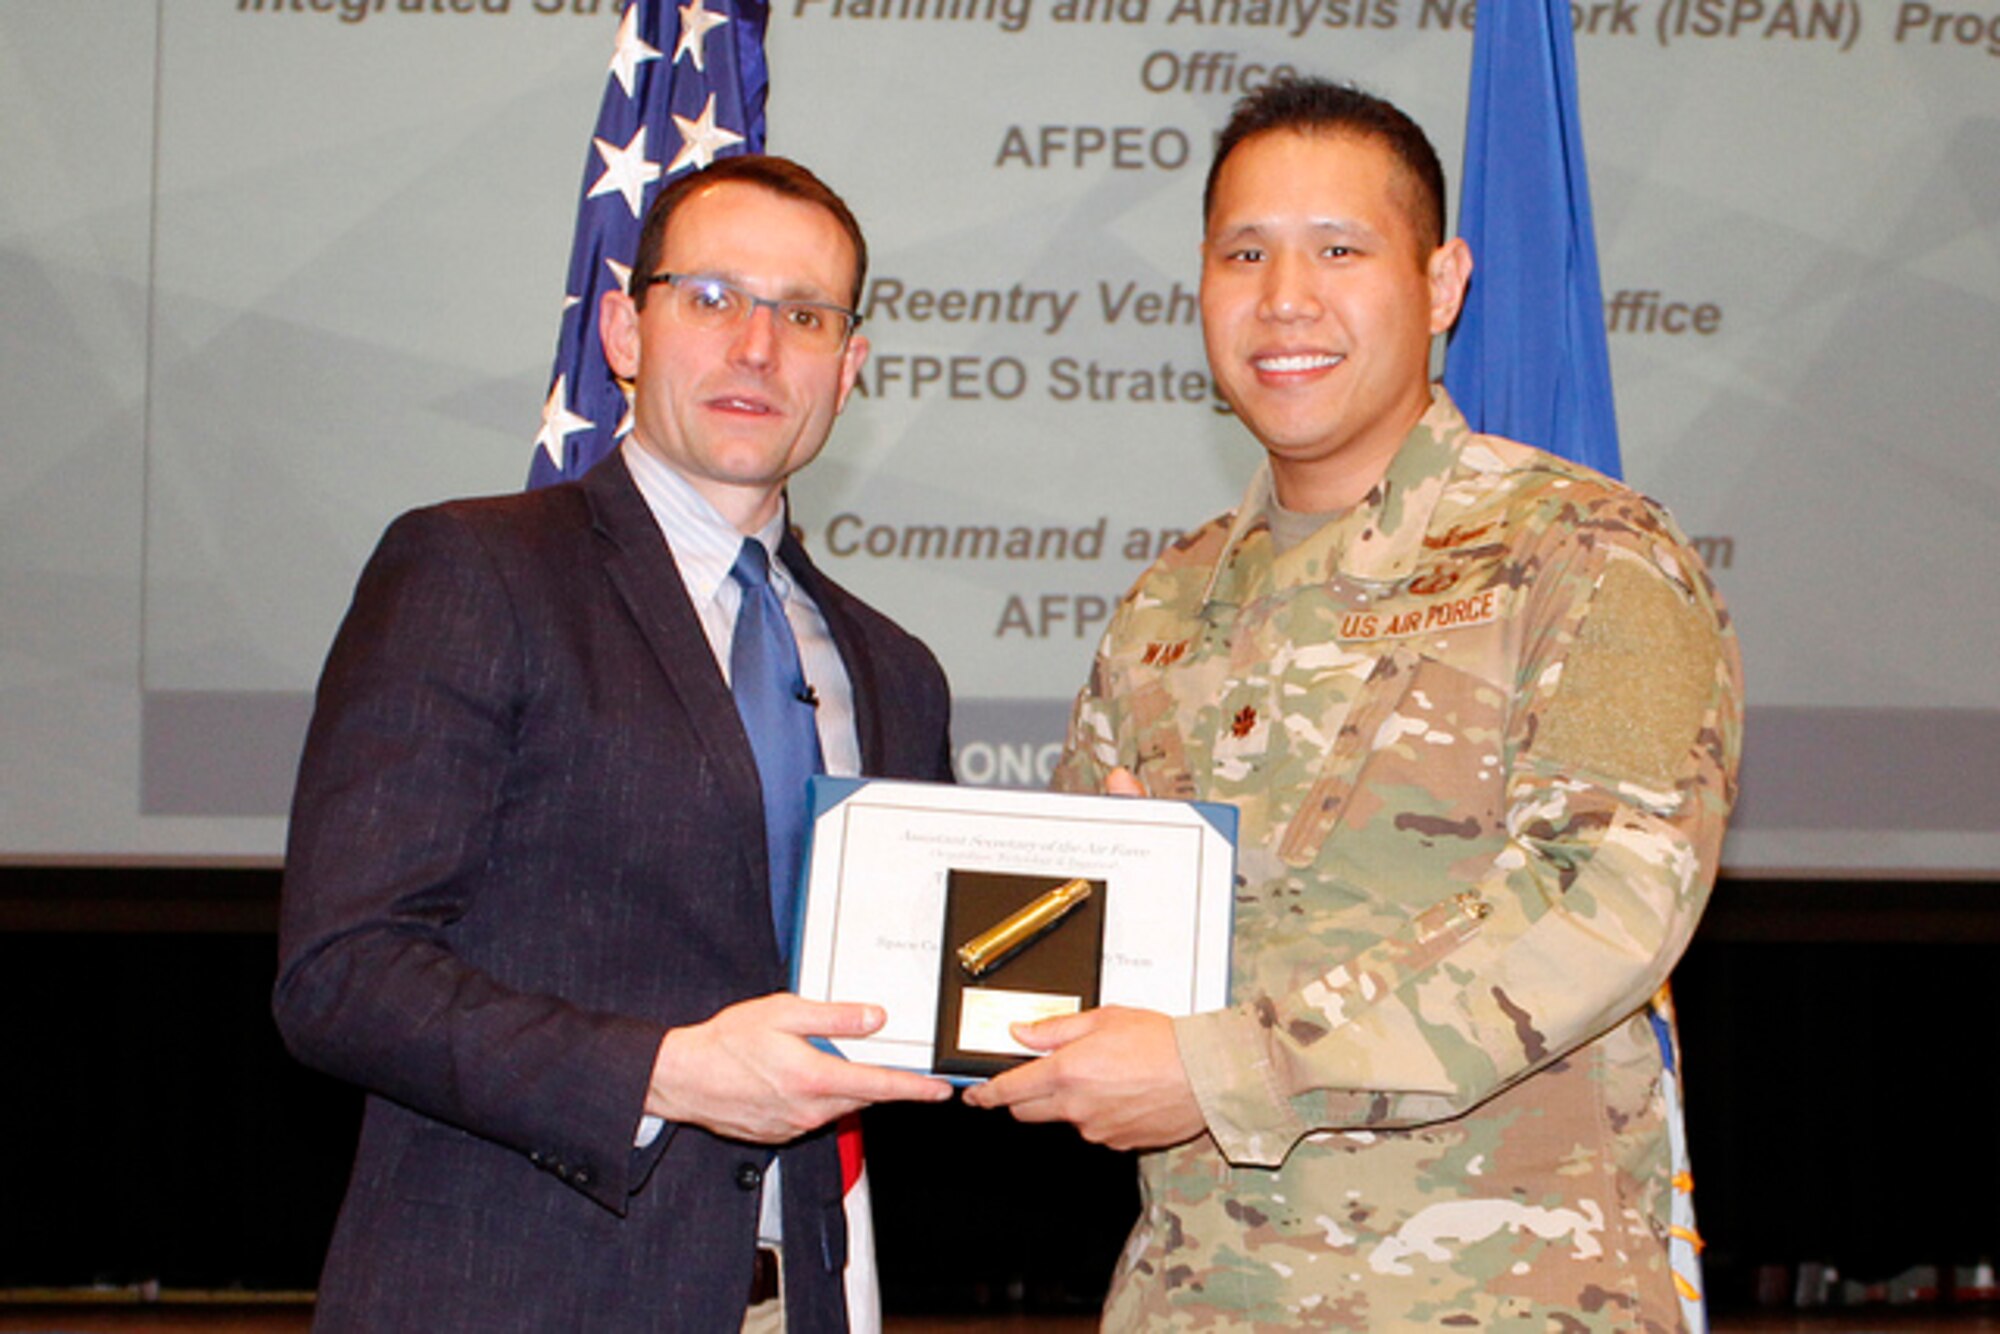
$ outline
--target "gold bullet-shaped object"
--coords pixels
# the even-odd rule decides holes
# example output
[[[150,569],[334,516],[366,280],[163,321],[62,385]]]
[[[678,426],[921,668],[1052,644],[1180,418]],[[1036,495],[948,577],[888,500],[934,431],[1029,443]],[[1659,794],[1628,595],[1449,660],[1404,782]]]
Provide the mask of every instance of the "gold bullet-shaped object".
[[[1091,883],[1081,878],[1071,880],[1049,891],[1010,916],[958,947],[955,953],[966,976],[976,979],[992,971],[1044,932],[1052,928],[1091,895]]]

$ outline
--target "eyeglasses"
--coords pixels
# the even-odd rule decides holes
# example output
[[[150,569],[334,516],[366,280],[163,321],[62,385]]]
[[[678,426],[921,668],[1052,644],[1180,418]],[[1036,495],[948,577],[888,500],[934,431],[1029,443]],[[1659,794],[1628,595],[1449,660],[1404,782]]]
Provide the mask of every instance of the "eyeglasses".
[[[799,299],[774,299],[757,296],[729,282],[709,276],[665,272],[649,275],[644,282],[647,289],[664,283],[672,288],[671,311],[680,323],[694,329],[723,332],[745,323],[758,306],[773,310],[776,332],[790,345],[813,352],[836,352],[863,320],[858,313],[833,304]]]

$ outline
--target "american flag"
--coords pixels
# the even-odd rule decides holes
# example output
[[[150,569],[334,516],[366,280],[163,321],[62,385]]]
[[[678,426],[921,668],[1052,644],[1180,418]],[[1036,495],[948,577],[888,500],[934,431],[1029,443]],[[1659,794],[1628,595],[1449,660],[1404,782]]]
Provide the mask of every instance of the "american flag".
[[[769,8],[767,0],[630,0],[621,17],[601,107],[585,166],[557,348],[527,484],[532,488],[578,477],[617,445],[630,428],[628,400],[605,364],[596,324],[601,293],[625,285],[646,207],[665,181],[731,153],[763,151],[768,80],[763,44]]]

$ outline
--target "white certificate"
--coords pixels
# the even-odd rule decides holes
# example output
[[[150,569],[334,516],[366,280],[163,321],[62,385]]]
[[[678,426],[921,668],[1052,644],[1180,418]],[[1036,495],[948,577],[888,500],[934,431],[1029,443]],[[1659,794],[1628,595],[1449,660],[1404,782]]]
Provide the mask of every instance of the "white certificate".
[[[941,973],[959,942],[944,940],[947,878],[955,871],[1089,879],[1104,886],[1099,1004],[1145,1008],[1176,1016],[1220,1008],[1228,1003],[1236,825],[1234,808],[1214,804],[977,788],[898,781],[817,777],[812,780],[812,825],[793,989],[808,999],[875,1003],[888,1013],[884,1028],[869,1038],[830,1040],[829,1046],[853,1060],[926,1071],[933,1069]]]

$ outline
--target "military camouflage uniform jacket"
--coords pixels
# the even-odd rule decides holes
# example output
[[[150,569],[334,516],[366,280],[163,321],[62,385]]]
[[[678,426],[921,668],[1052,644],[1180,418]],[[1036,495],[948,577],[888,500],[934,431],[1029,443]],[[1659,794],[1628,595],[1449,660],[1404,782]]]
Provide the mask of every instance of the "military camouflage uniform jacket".
[[[1075,713],[1058,787],[1096,791],[1112,765],[1135,768],[1154,795],[1231,802],[1241,812],[1232,1009],[1176,1021],[1180,1051],[1210,1133],[1140,1160],[1145,1207],[1115,1276],[1107,1327],[1561,1330],[1678,1329],[1684,1320],[1668,1258],[1673,1189],[1662,1048],[1648,1006],[1686,944],[1713,881],[1740,748],[1740,670],[1733,632],[1696,555],[1660,508],[1599,474],[1513,442],[1474,434],[1441,389],[1432,404],[1370,496],[1288,552],[1274,555],[1265,518],[1270,480],[1260,472],[1239,510],[1196,531],[1145,573],[1116,613]]]

